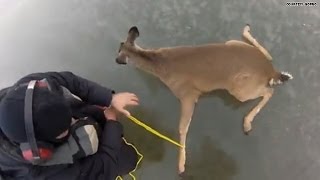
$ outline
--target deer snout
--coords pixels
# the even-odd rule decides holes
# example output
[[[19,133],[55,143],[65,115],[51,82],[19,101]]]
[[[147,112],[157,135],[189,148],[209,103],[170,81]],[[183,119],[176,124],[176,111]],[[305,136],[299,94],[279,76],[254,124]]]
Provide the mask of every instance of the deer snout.
[[[122,65],[126,65],[127,64],[126,59],[120,58],[119,57],[115,59],[116,63]]]

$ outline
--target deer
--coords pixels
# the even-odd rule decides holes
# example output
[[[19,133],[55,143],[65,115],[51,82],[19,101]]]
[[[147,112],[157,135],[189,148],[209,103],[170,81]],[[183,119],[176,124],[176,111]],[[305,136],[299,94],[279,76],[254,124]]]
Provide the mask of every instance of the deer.
[[[181,177],[185,171],[186,155],[186,142],[188,130],[192,119],[196,103],[201,96],[215,90],[225,90],[231,95],[241,102],[252,100],[259,98],[261,99],[250,111],[244,118],[243,123],[243,131],[247,136],[252,129],[252,123],[255,117],[271,98],[274,92],[275,87],[293,78],[288,72],[278,71],[272,66],[272,57],[269,53],[251,34],[250,25],[248,24],[243,28],[242,40],[229,40],[225,42],[221,42],[195,45],[184,45],[171,47],[151,48],[143,48],[137,45],[134,41],[141,35],[138,29],[135,25],[129,29],[127,37],[125,41],[120,43],[117,57],[115,59],[116,63],[121,65],[132,64],[133,66],[154,76],[167,86],[168,88],[180,102],[179,141],[183,148],[179,148],[178,167],[178,173]]]

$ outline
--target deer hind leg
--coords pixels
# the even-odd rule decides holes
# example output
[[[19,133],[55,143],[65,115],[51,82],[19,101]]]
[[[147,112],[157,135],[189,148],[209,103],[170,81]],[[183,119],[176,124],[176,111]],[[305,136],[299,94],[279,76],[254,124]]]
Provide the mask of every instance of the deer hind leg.
[[[196,101],[197,101],[197,98],[185,98],[187,99],[182,99],[180,100],[181,104],[181,110],[179,126],[180,142],[180,144],[184,146],[184,148],[181,148],[179,152],[179,159],[178,166],[179,174],[182,175],[182,174],[185,170],[186,154],[186,140],[188,131],[193,114]]]
[[[253,43],[254,39],[250,33],[250,27],[248,24],[244,27],[243,31],[242,38],[243,41],[251,45],[256,47]]]
[[[252,123],[255,117],[260,111],[267,103],[269,101],[273,94],[273,89],[269,88],[267,88],[265,92],[262,95],[262,100],[248,113],[244,119],[243,126],[243,130],[246,135],[250,134],[249,133],[252,129]]]
[[[228,40],[230,41],[226,41],[225,44],[228,45],[232,45],[245,46],[249,46],[253,47],[254,46],[249,43],[243,42],[244,41],[232,40]]]
[[[234,78],[234,83],[232,87],[233,88],[228,89],[229,93],[231,94],[240,101],[243,102],[261,97],[262,97],[262,100],[248,113],[244,119],[243,124],[243,130],[245,134],[247,134],[252,130],[252,126],[251,124],[256,115],[258,114],[260,110],[264,107],[271,97],[273,93],[273,89],[269,87],[266,87],[265,83],[261,83],[263,80],[256,79],[256,77],[251,76],[248,74],[240,74]]]
[[[243,40],[256,47],[265,55],[268,60],[272,60],[272,56],[269,53],[263,46],[259,44],[259,42],[254,38],[253,37],[250,32],[250,26],[248,25],[247,24],[243,30]]]

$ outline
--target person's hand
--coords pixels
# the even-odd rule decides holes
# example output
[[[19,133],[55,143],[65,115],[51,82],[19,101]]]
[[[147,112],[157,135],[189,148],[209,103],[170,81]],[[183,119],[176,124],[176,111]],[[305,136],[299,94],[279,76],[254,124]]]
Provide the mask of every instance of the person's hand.
[[[106,120],[112,120],[116,121],[117,119],[116,115],[117,116],[116,110],[112,107],[109,108],[105,108],[104,110],[104,113]]]
[[[127,116],[127,117],[130,116],[130,112],[125,109],[125,107],[130,105],[133,106],[139,105],[139,101],[138,97],[134,94],[133,93],[123,92],[124,93],[120,93],[114,94],[111,102],[111,106],[116,110],[121,113]]]

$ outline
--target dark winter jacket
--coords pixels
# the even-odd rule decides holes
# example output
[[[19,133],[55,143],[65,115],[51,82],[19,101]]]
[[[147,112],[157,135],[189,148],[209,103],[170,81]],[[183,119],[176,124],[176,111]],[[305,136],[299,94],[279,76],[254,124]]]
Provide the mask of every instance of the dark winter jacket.
[[[138,155],[134,148],[126,144],[123,139],[123,126],[117,121],[106,121],[104,117],[103,111],[95,106],[109,106],[114,92],[110,89],[103,87],[93,82],[75,75],[70,72],[49,72],[45,73],[36,73],[28,75],[19,80],[14,86],[28,82],[31,80],[39,80],[46,78],[50,85],[57,89],[61,86],[65,87],[72,93],[82,99],[84,103],[80,105],[78,104],[70,107],[74,117],[82,117],[89,116],[96,120],[101,125],[103,130],[99,145],[98,151],[93,155],[77,160],[73,164],[68,164],[49,166],[38,166],[32,165],[22,158],[20,149],[18,144],[12,142],[0,131],[0,179],[15,179],[56,180],[74,180],[78,179],[89,180],[113,180],[119,175],[123,175],[128,173],[134,169],[138,160]],[[7,88],[0,91],[0,101],[10,89],[11,88]]]

